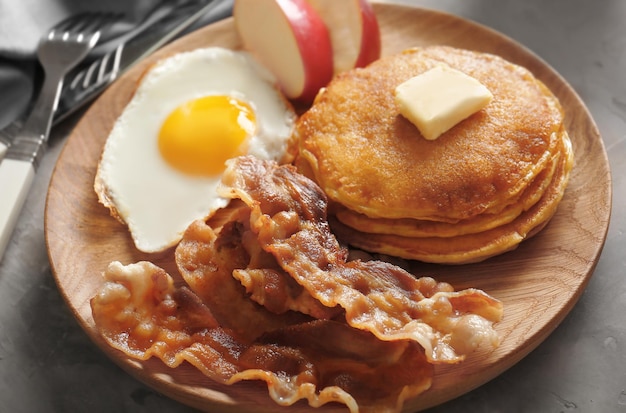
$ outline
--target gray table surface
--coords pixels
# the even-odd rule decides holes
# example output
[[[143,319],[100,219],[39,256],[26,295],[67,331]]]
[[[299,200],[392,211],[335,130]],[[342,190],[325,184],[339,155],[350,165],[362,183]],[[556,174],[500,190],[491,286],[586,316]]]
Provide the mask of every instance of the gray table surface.
[[[490,26],[528,47],[562,74],[584,100],[598,124],[610,160],[613,182],[613,211],[606,243],[596,270],[580,300],[563,322],[536,350],[503,374],[472,392],[436,408],[431,412],[626,412],[626,210],[626,0],[404,0],[403,3],[443,10]],[[0,264],[0,412],[189,412],[193,410],[157,393],[126,374],[109,360],[86,336],[65,306],[52,277],[44,240],[43,218],[46,190],[54,164],[67,137],[79,115],[53,129],[50,151],[44,160],[4,259]]]

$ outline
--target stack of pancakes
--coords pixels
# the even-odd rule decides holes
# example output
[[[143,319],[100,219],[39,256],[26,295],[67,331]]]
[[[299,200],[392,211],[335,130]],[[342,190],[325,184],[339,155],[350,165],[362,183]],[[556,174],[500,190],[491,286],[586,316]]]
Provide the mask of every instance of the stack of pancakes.
[[[464,263],[480,261],[512,249],[543,228],[554,214],[563,195],[573,163],[571,144],[563,123],[563,113],[557,98],[527,70],[494,55],[442,46],[411,49],[399,54],[383,58],[364,69],[356,69],[339,75],[318,96],[312,106],[298,121],[297,130],[299,153],[296,163],[300,170],[318,183],[330,198],[330,225],[341,240],[364,250],[435,263]],[[492,102],[433,141],[426,140],[415,126],[400,114],[394,99],[394,90],[399,84],[442,63],[476,78],[494,94]]]

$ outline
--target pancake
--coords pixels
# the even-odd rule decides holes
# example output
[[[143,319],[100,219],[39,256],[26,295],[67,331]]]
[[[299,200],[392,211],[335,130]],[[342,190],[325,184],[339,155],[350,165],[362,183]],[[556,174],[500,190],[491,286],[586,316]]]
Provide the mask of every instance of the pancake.
[[[442,46],[409,49],[402,53],[382,58],[363,69],[357,69],[338,75],[317,97],[313,105],[298,121],[296,131],[299,144],[299,164],[325,191],[330,200],[360,214],[375,218],[400,219],[405,218],[453,223],[487,213],[496,214],[517,201],[525,189],[550,162],[556,150],[563,119],[561,107],[549,90],[527,70],[494,55]],[[394,90],[397,85],[438,65],[442,62],[477,79],[488,88],[494,97],[491,103],[433,141],[424,140],[417,128],[400,114],[394,100]]]
[[[563,125],[563,112],[557,99],[545,85],[527,70],[495,55],[443,46],[410,49],[381,59],[362,69],[355,69],[337,76],[317,97],[313,105],[297,122],[296,131],[299,152],[295,163],[299,170],[316,181],[329,197],[331,227],[343,242],[367,251],[435,263],[460,264],[480,261],[513,249],[545,227],[556,211],[565,191],[573,163],[573,155],[568,134]],[[494,97],[490,103],[434,140],[426,140],[414,125],[401,115],[394,98],[394,90],[399,84],[442,63],[474,77],[489,89]]]
[[[484,213],[471,218],[453,223],[405,218],[400,219],[372,218],[341,206],[335,206],[334,212],[338,220],[346,225],[363,232],[400,235],[406,237],[427,237],[431,236],[444,237],[450,237],[481,232],[506,224],[512,221],[525,211],[532,207],[543,195],[552,181],[561,153],[556,153],[552,158],[548,166],[541,171],[527,187],[516,202],[507,206],[501,211],[495,214],[491,213]]]
[[[399,235],[366,233],[358,231],[342,223],[335,218],[328,220],[337,237],[353,246],[366,250],[404,258],[436,263],[459,264],[478,262],[514,249],[524,240],[530,238],[544,228],[556,211],[565,191],[573,164],[573,154],[567,133],[562,133],[559,146],[561,150],[556,170],[548,187],[538,202],[509,223],[482,232],[451,237],[404,237]]]

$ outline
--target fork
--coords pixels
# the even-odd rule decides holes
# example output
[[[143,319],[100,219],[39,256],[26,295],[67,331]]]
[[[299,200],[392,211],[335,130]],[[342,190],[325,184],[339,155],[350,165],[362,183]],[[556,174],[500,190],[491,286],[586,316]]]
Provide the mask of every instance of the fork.
[[[61,98],[53,120],[55,124],[95,98],[126,70],[145,57],[173,39],[199,19],[217,6],[219,2],[212,0],[186,0],[182,1],[160,0],[137,26],[108,42],[102,42],[97,47],[99,52],[98,57],[81,65],[67,75],[61,94]],[[2,139],[2,131],[0,131],[0,139]]]
[[[111,18],[110,14],[100,13],[85,13],[69,18],[50,30],[38,45],[37,56],[44,69],[45,75],[43,86],[30,114],[26,120],[22,129],[13,141],[0,165],[0,262],[33,181],[35,174],[45,150],[52,120],[53,113],[57,105],[65,74],[79,63],[95,45],[100,37],[102,27],[110,23]]]

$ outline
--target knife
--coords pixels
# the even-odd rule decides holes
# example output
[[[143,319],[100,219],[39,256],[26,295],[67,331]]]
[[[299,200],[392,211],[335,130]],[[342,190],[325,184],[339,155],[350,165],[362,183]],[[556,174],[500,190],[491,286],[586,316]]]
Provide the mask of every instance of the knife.
[[[57,122],[93,99],[123,73],[145,57],[174,38],[221,2],[217,0],[191,1],[182,5],[178,2],[164,0],[145,21],[149,22],[139,26],[138,30],[133,30],[122,42],[117,44],[113,50],[94,63],[75,74],[74,78],[82,73],[86,76],[92,67],[100,67],[95,83],[87,88],[71,88],[73,82],[69,82],[71,86],[62,95],[55,112]],[[7,205],[0,201],[0,262],[19,216],[23,202],[19,202],[14,205]],[[0,134],[0,151],[4,145],[9,147],[12,137],[7,135],[14,129],[19,130],[14,124]]]
[[[18,133],[22,126],[22,120],[16,120],[11,123],[4,128],[0,130],[0,163],[13,139]]]

